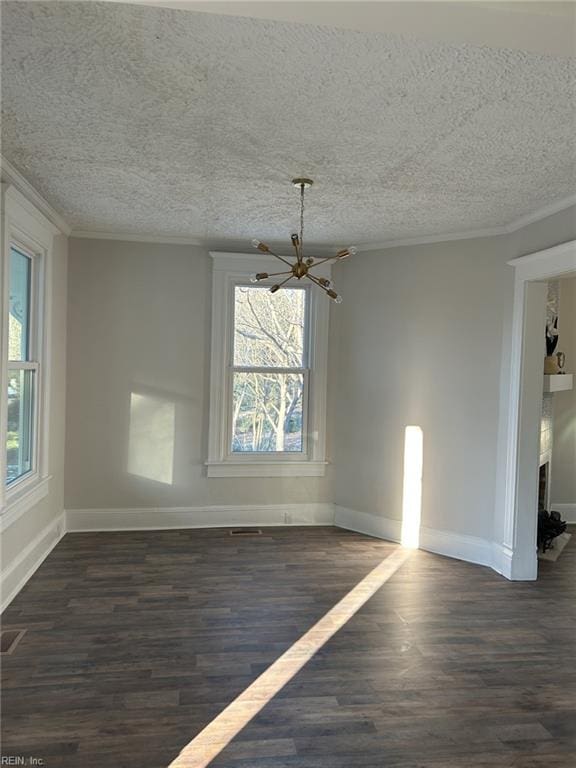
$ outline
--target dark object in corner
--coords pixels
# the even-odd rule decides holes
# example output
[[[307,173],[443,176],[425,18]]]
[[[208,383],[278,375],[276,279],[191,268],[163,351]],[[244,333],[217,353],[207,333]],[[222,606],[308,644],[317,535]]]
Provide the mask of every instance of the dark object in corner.
[[[553,321],[547,325],[545,339],[546,337],[546,347],[548,356],[552,356],[555,350],[558,343],[558,316],[556,316]]]
[[[540,551],[545,552],[551,547],[553,539],[566,531],[567,523],[561,520],[560,514],[555,511],[548,512],[545,510],[540,510],[538,514],[537,545]]]

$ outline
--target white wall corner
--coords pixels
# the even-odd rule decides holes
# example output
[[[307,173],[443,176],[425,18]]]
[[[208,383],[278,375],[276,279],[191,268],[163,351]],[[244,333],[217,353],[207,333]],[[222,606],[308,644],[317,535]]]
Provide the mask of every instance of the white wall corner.
[[[494,560],[493,544],[485,539],[426,527],[422,527],[420,531],[420,548],[427,551],[476,564],[492,567],[500,573],[507,574],[495,567]],[[401,538],[401,521],[387,518],[336,505],[334,522],[336,526],[390,541],[399,542]]]
[[[492,568],[498,573],[511,581],[513,569],[512,565],[513,561],[513,550],[504,544],[494,542],[492,545]]]

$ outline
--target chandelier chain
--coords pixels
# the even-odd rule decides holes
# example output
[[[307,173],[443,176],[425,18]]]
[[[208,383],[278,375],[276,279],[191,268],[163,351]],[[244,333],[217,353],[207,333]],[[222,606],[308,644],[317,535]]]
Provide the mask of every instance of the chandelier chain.
[[[300,194],[301,200],[300,223],[300,249],[301,259],[303,256],[303,243],[304,221],[304,203],[305,185],[302,183],[300,186],[301,191]]]

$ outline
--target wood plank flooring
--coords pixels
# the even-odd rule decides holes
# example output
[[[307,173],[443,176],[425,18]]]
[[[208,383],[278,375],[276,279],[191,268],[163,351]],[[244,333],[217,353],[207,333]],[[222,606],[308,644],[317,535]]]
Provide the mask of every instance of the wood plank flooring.
[[[395,549],[395,545],[334,528],[274,529],[253,538],[231,537],[226,530],[200,530],[67,534],[5,613],[2,627],[28,630],[12,655],[2,657],[2,755],[41,758],[46,768],[166,768],[190,740],[359,581]],[[488,569],[416,551],[382,588],[213,761],[214,768],[576,768],[576,540],[575,536],[557,563],[541,563],[539,582],[511,584]]]

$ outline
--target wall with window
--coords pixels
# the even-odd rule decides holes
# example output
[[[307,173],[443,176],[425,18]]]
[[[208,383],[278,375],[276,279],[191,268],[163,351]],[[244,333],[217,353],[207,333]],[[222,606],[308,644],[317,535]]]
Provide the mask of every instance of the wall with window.
[[[67,240],[43,215],[12,187],[3,186],[2,203],[4,234],[2,262],[4,292],[2,298],[2,441],[5,446],[0,463],[2,468],[1,515],[2,604],[8,602],[58,541],[64,531],[64,442],[65,432]]]
[[[335,503],[344,509],[340,517],[370,532],[399,534],[403,500],[405,427],[420,426],[423,433],[422,528],[460,534],[462,547],[499,539],[503,511],[495,510],[496,486],[504,482],[502,472],[510,355],[507,347],[512,313],[513,271],[506,260],[576,238],[576,216],[573,208],[529,226],[511,235],[395,248],[383,251],[362,253],[353,261],[338,266],[337,280],[345,300],[335,313],[340,341],[339,382],[335,428]]]
[[[166,510],[224,506],[331,503],[330,469],[321,477],[207,477],[210,393],[212,260],[205,249],[188,246],[71,238],[69,267],[67,460],[66,467],[66,508],[70,510],[110,510],[110,516],[128,509],[151,509],[148,526],[162,526]],[[283,439],[293,447],[299,439],[299,415],[297,406]],[[243,419],[238,421],[237,444],[252,444],[252,427]]]

